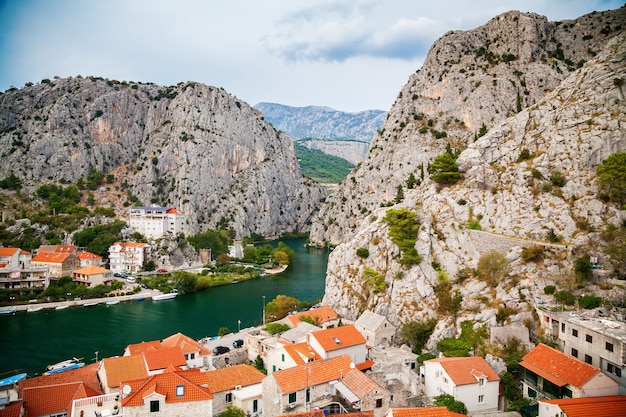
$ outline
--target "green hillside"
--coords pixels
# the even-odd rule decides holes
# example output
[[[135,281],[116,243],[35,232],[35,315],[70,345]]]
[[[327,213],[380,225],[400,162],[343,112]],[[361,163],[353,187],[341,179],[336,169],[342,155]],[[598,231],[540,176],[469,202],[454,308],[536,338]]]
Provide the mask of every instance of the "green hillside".
[[[302,174],[319,182],[324,183],[338,183],[345,178],[352,169],[354,165],[344,159],[326,154],[318,150],[313,150],[294,142],[295,150],[300,163]]]

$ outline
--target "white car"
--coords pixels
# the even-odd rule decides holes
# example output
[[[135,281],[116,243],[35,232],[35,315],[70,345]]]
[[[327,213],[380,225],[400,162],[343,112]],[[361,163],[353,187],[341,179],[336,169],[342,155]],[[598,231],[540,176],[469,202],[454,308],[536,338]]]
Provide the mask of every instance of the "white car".
[[[134,277],[130,276],[129,275],[126,279],[127,283],[136,283],[136,279]]]

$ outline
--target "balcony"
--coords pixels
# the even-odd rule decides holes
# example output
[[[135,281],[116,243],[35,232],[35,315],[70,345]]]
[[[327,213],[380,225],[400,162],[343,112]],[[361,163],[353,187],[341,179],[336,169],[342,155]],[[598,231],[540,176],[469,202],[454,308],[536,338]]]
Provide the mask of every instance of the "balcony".
[[[73,401],[71,416],[79,417],[108,417],[112,416],[123,417],[123,412],[121,404],[121,398],[120,394],[106,394],[104,395],[96,396],[79,399]]]

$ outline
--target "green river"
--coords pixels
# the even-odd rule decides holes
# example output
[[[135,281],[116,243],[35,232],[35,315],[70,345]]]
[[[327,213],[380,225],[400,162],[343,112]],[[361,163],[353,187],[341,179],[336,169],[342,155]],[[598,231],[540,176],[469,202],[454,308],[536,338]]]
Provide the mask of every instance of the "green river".
[[[0,315],[0,378],[24,371],[30,376],[42,373],[47,365],[74,357],[82,358],[86,364],[94,363],[97,351],[98,358],[121,355],[126,345],[145,341],[160,340],[179,332],[196,339],[216,335],[220,327],[227,327],[232,331],[262,324],[263,295],[267,303],[280,294],[292,296],[302,301],[315,302],[323,296],[328,256],[327,250],[304,247],[304,238],[284,241],[295,251],[295,259],[284,273],[220,287],[213,287],[198,293],[180,296],[173,300],[154,302],[150,300],[124,302],[112,306],[74,307],[63,310],[45,310],[35,313],[18,312],[14,315]]]

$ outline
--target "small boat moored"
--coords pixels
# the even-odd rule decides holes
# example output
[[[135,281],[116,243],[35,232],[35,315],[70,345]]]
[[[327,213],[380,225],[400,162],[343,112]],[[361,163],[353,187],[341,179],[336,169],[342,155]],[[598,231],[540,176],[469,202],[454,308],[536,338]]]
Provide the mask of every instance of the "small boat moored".
[[[56,307],[55,306],[55,310],[63,310],[69,308],[69,304],[63,304],[65,305],[60,305]]]
[[[10,307],[0,308],[0,314],[12,314],[16,312],[16,307],[12,306]]]
[[[89,302],[84,304],[83,303],[83,307],[90,307],[95,306],[99,304],[98,302]]]
[[[68,360],[62,361],[55,364],[49,365],[47,366],[47,370],[43,375],[49,375],[66,371],[72,369],[76,369],[85,365],[79,358],[73,358]]]
[[[158,301],[167,300],[175,298],[178,294],[178,292],[176,289],[172,289],[169,293],[165,293],[153,296],[152,295],[152,300],[154,301]]]
[[[1,387],[14,384],[27,377],[27,373],[21,373],[16,375],[15,375],[1,379],[0,380],[0,387]]]
[[[121,302],[117,299],[113,299],[115,300],[110,300],[105,303],[107,305],[113,305],[118,304]]]
[[[32,306],[34,307],[30,307],[26,310],[27,312],[28,313],[32,313],[37,312],[43,310],[43,306]]]

